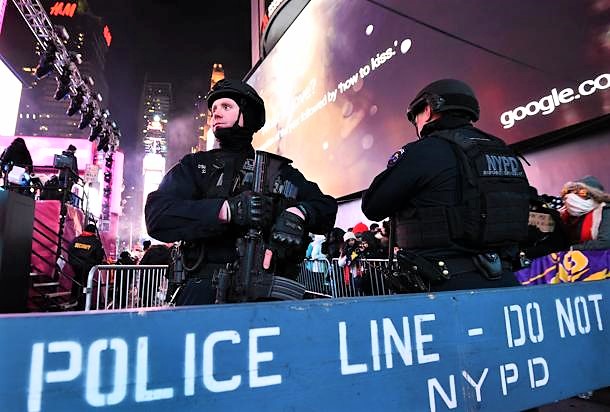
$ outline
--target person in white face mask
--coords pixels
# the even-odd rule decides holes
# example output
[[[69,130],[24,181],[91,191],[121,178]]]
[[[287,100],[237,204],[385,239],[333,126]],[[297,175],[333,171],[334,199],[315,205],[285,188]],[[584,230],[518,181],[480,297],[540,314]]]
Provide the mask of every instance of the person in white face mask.
[[[572,249],[585,250],[597,250],[610,249],[610,194],[606,193],[603,186],[595,176],[586,176],[578,180],[566,183],[561,192],[564,204],[560,211],[565,232],[571,245]]]

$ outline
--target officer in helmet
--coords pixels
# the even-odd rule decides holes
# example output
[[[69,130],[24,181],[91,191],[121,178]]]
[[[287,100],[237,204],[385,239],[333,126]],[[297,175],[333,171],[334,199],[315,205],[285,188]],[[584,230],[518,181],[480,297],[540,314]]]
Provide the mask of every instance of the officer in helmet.
[[[264,102],[254,89],[244,82],[224,79],[218,82],[206,97],[212,117],[212,130],[220,145],[219,149],[186,155],[166,174],[157,190],[148,195],[145,210],[145,218],[149,236],[164,242],[183,241],[182,256],[187,282],[177,301],[178,305],[214,304],[216,293],[212,280],[215,272],[236,260],[236,239],[244,236],[248,228],[254,224],[273,228],[270,238],[286,258],[298,263],[305,257],[305,238],[309,232],[326,233],[334,224],[337,207],[335,199],[322,193],[316,184],[306,180],[302,174],[288,163],[281,167],[278,178],[286,185],[286,181],[296,187],[296,205],[283,210],[277,217],[272,216],[269,198],[251,192],[247,179],[248,171],[252,171],[254,152],[252,145],[253,134],[264,126],[265,120]]]
[[[395,241],[401,251],[397,254],[400,271],[389,277],[395,292],[435,291],[514,286],[519,285],[512,273],[512,265],[518,253],[518,243],[526,238],[528,219],[528,183],[523,167],[514,152],[500,139],[475,128],[472,124],[479,119],[479,105],[473,90],[461,80],[445,79],[431,83],[418,93],[408,107],[407,118],[415,127],[419,140],[405,145],[391,157],[386,169],[377,176],[363,196],[362,210],[369,219],[376,221],[391,217],[394,223]]]

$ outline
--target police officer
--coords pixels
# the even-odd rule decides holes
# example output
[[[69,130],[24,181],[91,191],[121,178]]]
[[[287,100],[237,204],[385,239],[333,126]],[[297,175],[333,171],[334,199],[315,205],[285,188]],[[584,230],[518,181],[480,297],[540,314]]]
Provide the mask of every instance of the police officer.
[[[307,232],[325,233],[333,227],[337,209],[336,199],[322,193],[316,184],[306,180],[302,174],[287,163],[280,168],[278,177],[283,183],[290,182],[296,189],[296,204],[273,217],[268,199],[249,190],[245,179],[255,156],[252,144],[253,134],[265,124],[265,103],[253,88],[244,82],[224,79],[218,82],[206,97],[212,117],[212,130],[220,145],[219,149],[187,155],[166,174],[158,189],[148,196],[145,209],[145,219],[149,235],[164,242],[185,241],[182,251],[184,266],[187,273],[187,283],[177,302],[178,305],[214,304],[216,291],[212,283],[214,272],[236,260],[236,239],[243,236],[251,225],[274,227],[269,238],[278,254],[296,264],[304,259]],[[296,271],[281,275],[296,278]]]
[[[405,145],[391,157],[386,169],[376,177],[362,199],[362,210],[369,219],[377,221],[391,216],[394,220],[396,243],[402,249],[398,254],[401,275],[395,274],[391,281],[401,280],[392,289],[402,292],[455,290],[519,285],[512,272],[511,264],[518,252],[517,243],[527,236],[529,184],[520,161],[502,140],[473,127],[479,116],[479,104],[473,90],[461,80],[445,79],[431,83],[419,92],[408,108],[407,118],[415,127],[419,140]]]

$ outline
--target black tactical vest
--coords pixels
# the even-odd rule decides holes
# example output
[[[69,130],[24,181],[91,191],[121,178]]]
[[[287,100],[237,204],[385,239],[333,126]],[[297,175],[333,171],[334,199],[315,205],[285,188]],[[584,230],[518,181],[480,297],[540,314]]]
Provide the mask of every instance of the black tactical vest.
[[[489,251],[518,243],[527,237],[529,209],[529,185],[522,165],[514,152],[502,140],[476,129],[456,129],[437,131],[425,138],[438,138],[449,141],[457,158],[459,167],[457,206],[451,207],[442,206],[406,210],[398,213],[396,230],[398,245],[407,249],[457,247],[475,252]]]
[[[221,151],[223,150],[216,149],[206,152],[199,152],[194,155],[194,165],[197,170],[193,171],[194,176],[196,176],[197,192],[193,198],[227,198],[243,191],[251,188],[250,182],[252,178],[253,162],[253,154],[237,154]]]
[[[216,198],[222,198],[226,199],[247,190],[253,190],[253,180],[255,163],[254,158],[254,151],[236,154],[236,153],[216,149],[205,152],[198,152],[194,154],[192,172],[196,185],[193,199]],[[231,262],[235,257],[235,239],[244,235],[246,230],[228,225],[222,236],[214,237],[212,242],[208,241],[198,241],[184,242],[181,251],[187,268],[189,272],[197,272],[196,268],[203,262]],[[298,191],[294,185],[282,176],[281,169],[292,161],[280,156],[272,155],[276,160],[267,168],[266,172],[268,179],[262,192],[273,197],[274,201],[274,213],[278,214],[290,205],[288,198],[296,198]],[[267,237],[271,228],[266,228],[264,233]]]

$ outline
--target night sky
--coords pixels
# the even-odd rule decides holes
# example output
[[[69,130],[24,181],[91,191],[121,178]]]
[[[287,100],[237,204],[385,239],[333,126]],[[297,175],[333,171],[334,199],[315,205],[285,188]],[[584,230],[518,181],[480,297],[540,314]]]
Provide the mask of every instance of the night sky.
[[[152,81],[172,82],[173,90],[173,107],[170,120],[191,115],[196,94],[207,92],[213,63],[223,63],[227,77],[242,78],[251,68],[250,43],[250,2],[246,0],[200,1],[196,2],[160,0],[139,1],[135,0],[88,0],[92,11],[106,20],[112,32],[112,42],[107,58],[106,74],[110,92],[109,108],[113,118],[119,123],[123,136],[120,146],[129,158],[142,149],[140,145],[141,133],[138,129],[141,93],[145,75]],[[169,159],[178,159],[190,149],[186,144],[171,145],[171,135]],[[126,177],[129,181],[136,177],[127,173]],[[197,141],[193,135],[192,144]]]

